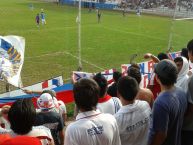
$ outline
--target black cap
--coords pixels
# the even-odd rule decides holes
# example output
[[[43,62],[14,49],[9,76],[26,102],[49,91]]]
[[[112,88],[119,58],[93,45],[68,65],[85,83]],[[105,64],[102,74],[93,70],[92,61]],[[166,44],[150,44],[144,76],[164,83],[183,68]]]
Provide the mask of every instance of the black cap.
[[[169,78],[175,75],[177,75],[177,68],[176,64],[172,61],[167,59],[165,59],[159,62],[159,63],[155,65],[155,73],[161,77],[167,79],[171,79]]]

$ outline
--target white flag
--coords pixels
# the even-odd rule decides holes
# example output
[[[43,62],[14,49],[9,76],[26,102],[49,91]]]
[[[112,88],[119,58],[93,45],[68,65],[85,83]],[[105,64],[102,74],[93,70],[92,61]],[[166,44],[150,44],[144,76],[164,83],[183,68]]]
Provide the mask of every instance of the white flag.
[[[5,81],[17,87],[21,87],[21,84],[20,75],[24,60],[25,41],[26,40],[22,37],[16,36],[9,35],[11,36],[0,36],[0,79]]]

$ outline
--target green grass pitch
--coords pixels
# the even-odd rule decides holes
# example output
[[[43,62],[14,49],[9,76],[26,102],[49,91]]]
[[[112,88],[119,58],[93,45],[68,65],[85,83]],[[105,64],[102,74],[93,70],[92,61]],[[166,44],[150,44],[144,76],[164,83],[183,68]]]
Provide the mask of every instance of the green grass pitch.
[[[70,78],[70,73],[78,68],[78,50],[78,26],[76,22],[78,11],[77,7],[73,7],[51,3],[42,2],[37,0],[0,0],[0,35],[19,35],[25,37],[26,41],[25,60],[22,72],[22,78],[24,86],[28,85],[59,75],[63,75],[64,80]],[[124,18],[121,12],[100,10],[102,11],[101,23],[97,24],[97,18],[95,9],[90,14],[87,9],[82,9],[81,36],[82,59],[83,71],[92,72],[98,72],[107,69],[113,68],[120,69],[121,64],[129,63],[130,56],[135,53],[140,54],[136,61],[144,61],[142,55],[144,53],[149,52],[156,54],[167,50],[169,35],[171,31],[173,35],[172,44],[174,51],[179,50],[186,46],[187,42],[192,38],[193,32],[193,21],[175,21],[172,29],[171,30],[172,18],[146,15],[142,14],[140,17],[135,14],[128,13]],[[45,10],[47,24],[38,28],[35,23],[35,15],[40,12],[41,8]],[[35,10],[30,10],[29,6],[32,2]]]

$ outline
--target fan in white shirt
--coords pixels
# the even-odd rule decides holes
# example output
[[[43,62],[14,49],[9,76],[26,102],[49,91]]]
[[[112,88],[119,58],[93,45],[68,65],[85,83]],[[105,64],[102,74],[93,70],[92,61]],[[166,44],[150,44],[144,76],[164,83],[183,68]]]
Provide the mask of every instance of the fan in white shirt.
[[[76,121],[70,124],[67,128],[65,134],[65,145],[89,145],[87,144],[94,145],[121,145],[118,128],[115,118],[110,114],[105,114],[98,111],[95,111],[99,96],[99,88],[95,81],[94,81],[90,79],[82,79],[75,83],[73,91],[74,94],[75,102],[80,111],[76,117]]]
[[[104,113],[108,113],[114,115],[117,111],[118,113],[118,111],[122,105],[119,99],[120,98],[114,97],[110,97],[112,96],[107,95],[108,84],[107,81],[104,76],[100,73],[96,74],[93,78],[95,80],[98,85],[100,89],[99,96],[98,104],[97,105],[97,109]]]
[[[126,76],[119,79],[118,86],[118,97],[120,97],[120,99],[123,105],[118,112],[114,115],[117,121],[118,126],[122,145],[146,145],[147,143],[148,136],[148,132],[150,121],[151,108],[150,108],[149,104],[145,101],[135,100],[135,96],[136,97],[139,90],[139,87],[137,82],[134,78],[127,76]]]
[[[188,77],[189,68],[189,64],[188,60],[184,57],[178,57],[174,59],[174,61],[178,69],[178,75],[177,82],[175,84],[176,87],[179,87],[186,91],[187,91],[188,86],[188,82],[189,76]]]

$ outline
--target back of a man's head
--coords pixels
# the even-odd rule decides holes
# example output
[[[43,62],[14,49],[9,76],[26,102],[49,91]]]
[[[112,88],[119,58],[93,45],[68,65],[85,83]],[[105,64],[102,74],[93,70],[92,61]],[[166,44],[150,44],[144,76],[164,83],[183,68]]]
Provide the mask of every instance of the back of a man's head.
[[[186,57],[188,61],[189,60],[188,53],[188,49],[186,48],[182,48],[181,51],[181,56],[185,57],[185,59]]]
[[[97,102],[98,104],[99,94],[99,87],[95,81],[91,79],[83,79],[79,80],[76,84],[75,82],[73,90],[75,102],[78,108],[83,110],[86,111],[90,111],[96,108]]]
[[[193,39],[189,41],[187,45],[188,53],[189,60],[193,63]]]
[[[191,52],[193,56],[193,39],[189,41],[187,45],[188,52]]]
[[[20,99],[13,103],[10,109],[8,114],[8,118],[10,122],[11,126],[11,129],[16,133],[20,135],[22,135],[26,134],[30,131],[31,131],[33,125],[35,121],[36,113],[36,111],[34,107],[31,99]]]
[[[159,60],[169,59],[168,55],[166,53],[162,53],[162,52],[157,55],[157,56]]]
[[[127,72],[128,76],[130,76],[136,79],[137,83],[140,84],[142,77],[141,78],[140,68],[138,67],[135,66],[137,65],[131,65],[130,67],[129,65]]]
[[[170,86],[175,84],[177,79],[177,76],[178,72],[176,64],[173,61],[169,60],[163,60],[159,62],[155,67],[155,72],[162,85],[166,86]]]
[[[113,78],[115,82],[118,82],[119,78],[123,75],[118,71],[114,71],[116,72],[113,72]]]
[[[136,79],[133,78],[129,76],[125,76],[123,77],[122,77],[119,79],[117,89],[118,93],[124,100],[129,101],[133,101],[135,98],[139,90],[139,86],[136,80]]]
[[[96,82],[98,85],[100,89],[100,95],[99,93],[100,97],[102,97],[106,94],[107,90],[107,88],[108,84],[106,79],[101,73],[97,73],[99,74],[96,74],[93,78]]]
[[[183,64],[183,60],[182,57],[176,57],[174,60],[175,64],[177,62],[182,62]]]

